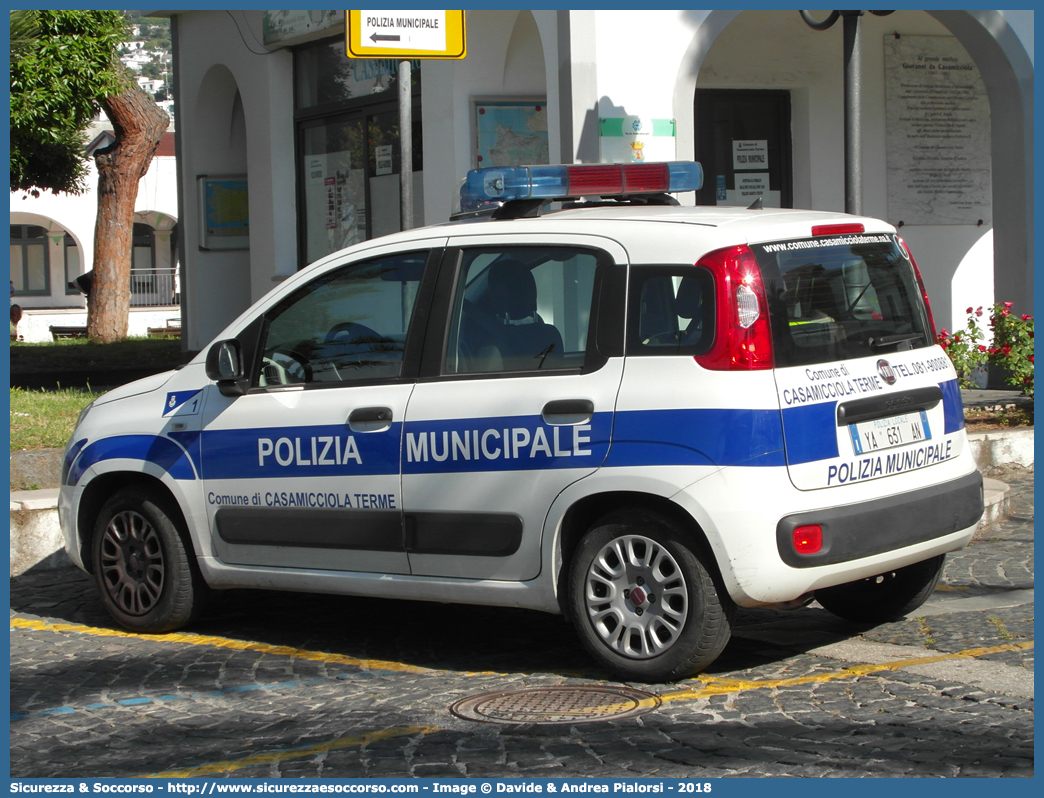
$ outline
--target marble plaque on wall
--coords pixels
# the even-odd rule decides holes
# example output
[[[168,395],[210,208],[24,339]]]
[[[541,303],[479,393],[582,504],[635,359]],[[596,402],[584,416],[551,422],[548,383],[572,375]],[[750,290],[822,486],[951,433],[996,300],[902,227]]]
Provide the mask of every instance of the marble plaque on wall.
[[[908,225],[991,224],[991,162],[990,111],[986,90],[975,63],[955,37],[892,35],[885,36],[886,144],[888,207],[889,222]]]

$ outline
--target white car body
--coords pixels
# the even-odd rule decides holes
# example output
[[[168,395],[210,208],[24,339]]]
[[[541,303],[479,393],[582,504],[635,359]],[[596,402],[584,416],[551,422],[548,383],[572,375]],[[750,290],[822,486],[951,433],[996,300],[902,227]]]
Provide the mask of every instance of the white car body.
[[[561,613],[564,569],[582,529],[605,507],[641,504],[681,517],[704,537],[728,595],[740,607],[805,602],[814,590],[862,579],[961,548],[969,542],[979,515],[967,508],[930,533],[919,533],[921,520],[975,490],[981,512],[981,481],[967,443],[955,371],[938,345],[923,346],[823,364],[734,371],[706,369],[693,356],[609,353],[596,368],[491,375],[426,374],[365,384],[252,387],[241,395],[226,396],[207,374],[205,350],[179,370],[125,386],[96,400],[69,442],[59,508],[68,554],[78,566],[90,571],[90,534],[102,497],[131,478],[162,486],[180,507],[202,577],[211,588],[263,588],[519,607]],[[708,252],[780,241],[809,240],[812,226],[860,224],[867,234],[894,239],[896,229],[879,220],[812,211],[621,207],[566,210],[538,218],[453,223],[386,236],[337,252],[294,275],[230,324],[218,339],[235,339],[301,287],[348,264],[404,251],[453,252],[474,247],[574,246],[591,249],[628,279],[649,264],[694,264]],[[900,400],[914,389],[942,392],[920,417],[929,439],[856,455],[850,426],[835,420],[844,402]],[[784,551],[792,525],[822,516],[857,530],[806,562]],[[309,520],[349,516],[369,538],[345,548],[331,531],[309,531]],[[587,418],[541,418],[549,401],[589,400],[594,410]],[[390,420],[345,425],[353,409],[389,408]],[[454,535],[473,522],[493,525],[459,546]],[[371,543],[397,524],[403,529],[403,546]],[[521,520],[514,550],[483,550],[515,535],[509,516]],[[285,537],[294,525],[311,539],[298,547]],[[266,540],[268,517],[286,522]],[[219,534],[219,512],[237,522]],[[600,310],[620,314],[614,323],[623,325],[625,306]],[[895,384],[886,383],[879,361],[886,361]],[[426,336],[442,335],[433,321]]]

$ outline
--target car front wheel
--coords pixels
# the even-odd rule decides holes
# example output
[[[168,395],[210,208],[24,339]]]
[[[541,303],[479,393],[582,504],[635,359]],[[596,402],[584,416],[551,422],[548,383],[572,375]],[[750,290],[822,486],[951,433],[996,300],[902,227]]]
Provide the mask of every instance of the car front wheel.
[[[159,633],[174,630],[190,622],[202,609],[208,590],[176,521],[178,516],[170,507],[169,500],[155,492],[139,488],[127,488],[117,492],[105,503],[96,521],[92,550],[94,575],[107,610],[121,626],[136,632]]]
[[[663,682],[683,678],[705,669],[717,658],[730,638],[732,606],[730,597],[720,592],[687,533],[665,517],[646,511],[625,511],[602,518],[586,533],[573,556],[569,578],[570,609],[579,637],[596,660],[625,680]]]

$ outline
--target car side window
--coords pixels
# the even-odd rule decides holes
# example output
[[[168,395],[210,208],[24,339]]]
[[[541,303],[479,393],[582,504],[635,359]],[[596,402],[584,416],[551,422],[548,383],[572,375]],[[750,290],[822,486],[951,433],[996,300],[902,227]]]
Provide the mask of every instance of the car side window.
[[[567,247],[505,247],[464,249],[445,363],[445,374],[508,373],[581,368],[584,364],[598,255],[594,250]]]
[[[395,255],[353,264],[323,275],[292,294],[268,313],[263,337],[261,366],[254,380],[255,387],[395,378],[400,375],[409,325],[428,253],[421,251]]]
[[[713,341],[715,303],[713,277],[706,268],[688,266],[639,266],[632,268],[629,295],[627,356],[684,354],[693,356],[708,351]]]

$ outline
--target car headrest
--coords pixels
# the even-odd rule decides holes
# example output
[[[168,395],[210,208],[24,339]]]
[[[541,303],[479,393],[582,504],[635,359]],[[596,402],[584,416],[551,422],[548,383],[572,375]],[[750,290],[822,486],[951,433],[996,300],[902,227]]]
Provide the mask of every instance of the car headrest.
[[[693,276],[687,276],[682,278],[675,301],[676,314],[681,318],[692,319],[699,315],[702,302],[703,289],[699,279]]]
[[[488,304],[492,312],[499,317],[516,320],[534,316],[536,312],[537,296],[535,280],[530,270],[521,262],[513,260],[504,260],[493,264],[490,268],[488,276]]]

